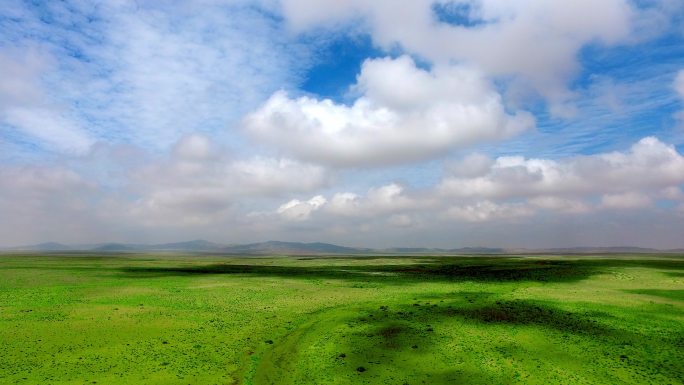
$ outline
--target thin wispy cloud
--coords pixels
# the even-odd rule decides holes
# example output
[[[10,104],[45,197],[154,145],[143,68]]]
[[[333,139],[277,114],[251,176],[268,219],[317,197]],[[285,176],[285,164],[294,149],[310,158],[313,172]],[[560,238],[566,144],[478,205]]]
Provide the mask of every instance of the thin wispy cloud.
[[[40,140],[46,151],[84,151],[95,141],[130,143],[157,150],[167,148],[185,134],[196,132],[223,134],[247,112],[274,91],[294,84],[299,77],[300,67],[307,56],[303,47],[283,37],[281,28],[273,18],[247,2],[208,2],[193,5],[150,2],[105,2],[96,6],[85,1],[34,5],[17,3],[3,19],[2,31],[7,40],[3,52],[3,83],[17,82],[23,89],[3,87],[3,92],[31,93],[30,99],[35,112],[40,106],[47,105],[40,113],[30,114],[24,109],[5,114],[5,125]],[[3,97],[3,105],[21,102],[30,98],[11,94]]]

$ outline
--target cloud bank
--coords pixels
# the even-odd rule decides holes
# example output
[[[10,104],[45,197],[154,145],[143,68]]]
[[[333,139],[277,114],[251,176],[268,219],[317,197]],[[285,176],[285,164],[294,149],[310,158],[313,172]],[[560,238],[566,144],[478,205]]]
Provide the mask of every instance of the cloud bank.
[[[314,219],[315,215],[338,218],[335,222],[349,218],[364,219],[381,217],[386,218],[403,218],[403,222],[411,222],[413,218],[426,221],[431,217],[454,222],[488,222],[525,219],[532,220],[537,216],[544,214],[586,216],[601,213],[652,208],[658,201],[676,205],[684,201],[684,196],[680,187],[684,181],[684,156],[673,147],[649,136],[634,144],[628,151],[607,153],[556,160],[544,159],[528,159],[521,157],[501,157],[493,159],[480,155],[467,156],[461,164],[453,165],[433,188],[408,190],[397,183],[370,189],[365,195],[348,192],[338,192],[329,197],[318,196],[309,201],[292,201],[280,207],[276,212],[286,220],[300,220]],[[306,208],[306,216],[292,216],[287,212],[288,207]]]

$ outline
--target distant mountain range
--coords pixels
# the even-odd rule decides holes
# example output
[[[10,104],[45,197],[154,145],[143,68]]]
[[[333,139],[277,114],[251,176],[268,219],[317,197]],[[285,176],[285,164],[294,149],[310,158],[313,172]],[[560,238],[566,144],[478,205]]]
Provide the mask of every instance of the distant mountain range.
[[[34,245],[0,249],[5,252],[17,251],[64,252],[71,251],[102,252],[180,252],[249,255],[271,255],[275,254],[294,255],[333,255],[390,254],[416,255],[487,254],[493,255],[500,254],[585,254],[630,253],[640,254],[653,253],[684,253],[684,249],[661,250],[657,249],[633,247],[583,247],[539,249],[513,249],[501,248],[469,247],[448,249],[436,248],[393,248],[381,249],[346,247],[333,244],[316,242],[312,243],[272,241],[256,243],[229,245],[202,240],[191,240],[193,241],[157,244],[135,244],[113,243],[69,245],[53,242],[42,243]]]

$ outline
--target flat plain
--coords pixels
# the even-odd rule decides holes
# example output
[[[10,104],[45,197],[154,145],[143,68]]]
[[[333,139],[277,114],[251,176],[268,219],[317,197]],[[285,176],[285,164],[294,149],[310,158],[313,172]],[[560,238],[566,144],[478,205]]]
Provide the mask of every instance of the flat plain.
[[[249,257],[167,254],[79,254],[0,255],[0,384],[509,384],[684,384],[684,256],[668,255],[500,256],[331,256]]]

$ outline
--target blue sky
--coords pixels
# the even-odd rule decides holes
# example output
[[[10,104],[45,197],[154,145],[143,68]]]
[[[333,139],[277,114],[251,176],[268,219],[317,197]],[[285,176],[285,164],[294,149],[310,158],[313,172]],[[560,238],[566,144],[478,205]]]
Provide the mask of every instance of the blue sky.
[[[80,243],[108,241],[155,242],[200,238],[223,242],[245,242],[272,239],[333,242],[367,246],[494,246],[533,247],[624,244],[660,247],[684,247],[679,235],[684,227],[684,5],[676,0],[544,2],[485,0],[413,0],[398,5],[392,1],[208,0],[190,3],[171,1],[100,1],[28,2],[12,0],[0,3],[0,219],[0,246],[49,241]]]

